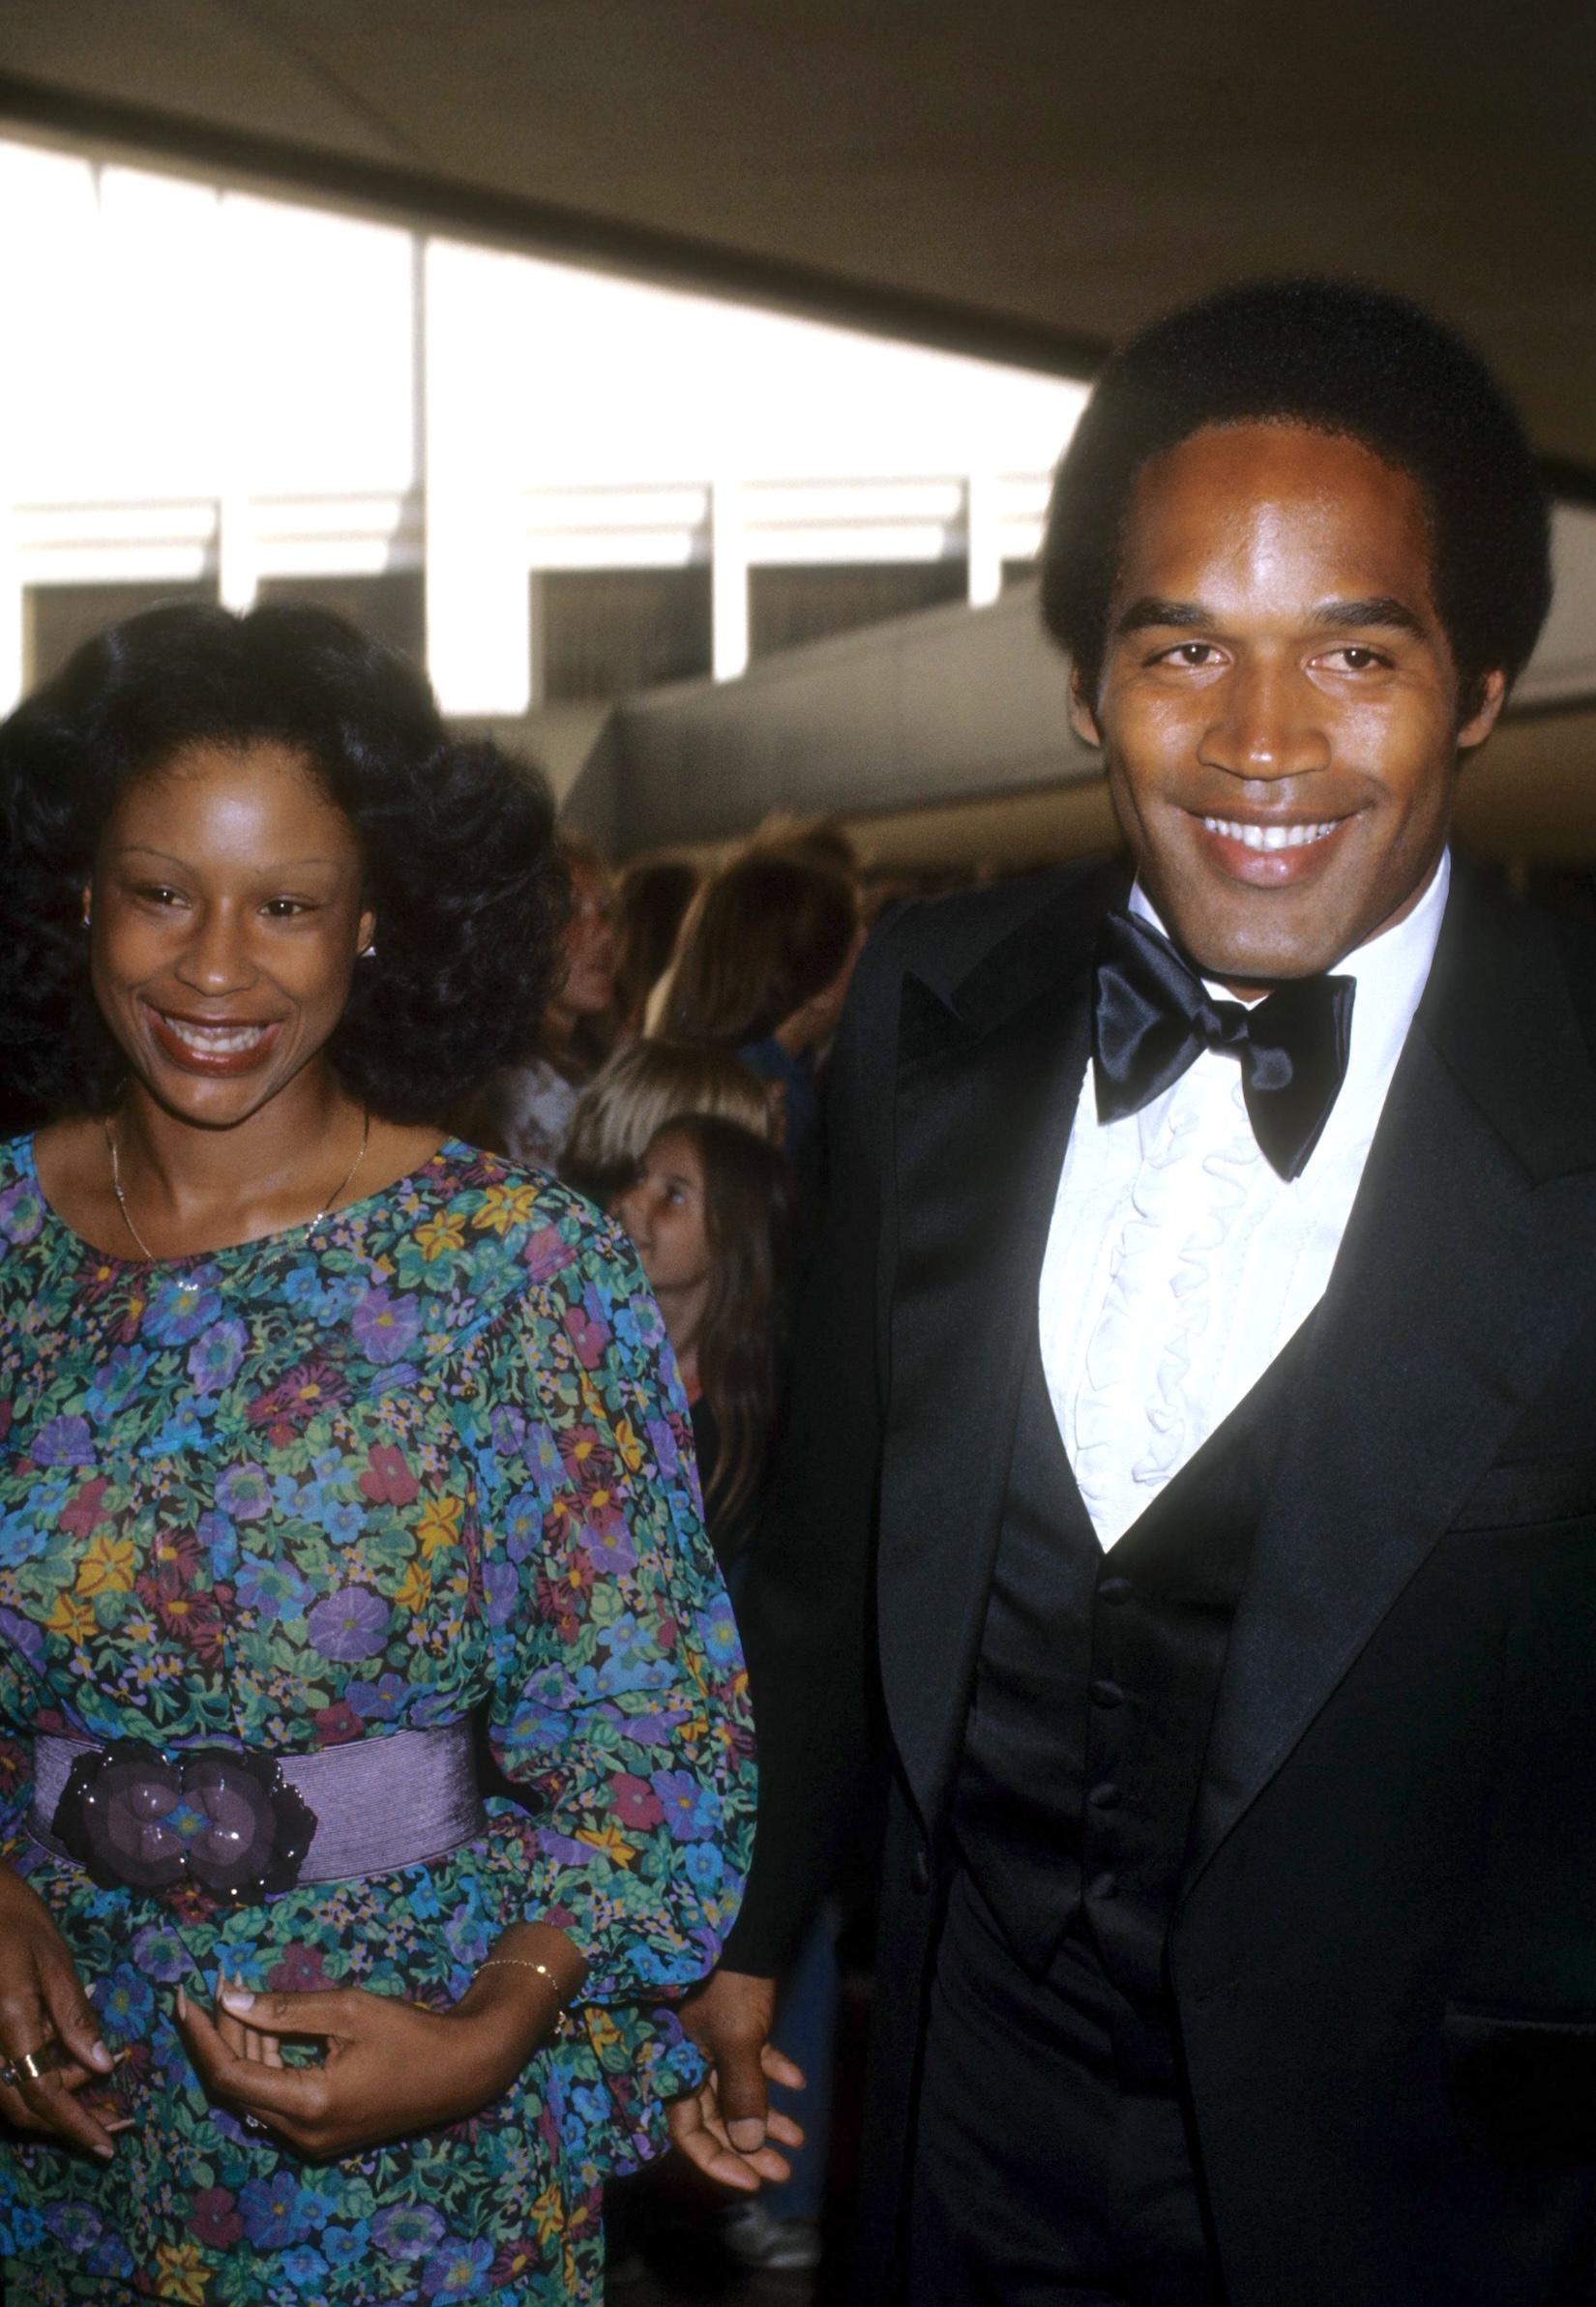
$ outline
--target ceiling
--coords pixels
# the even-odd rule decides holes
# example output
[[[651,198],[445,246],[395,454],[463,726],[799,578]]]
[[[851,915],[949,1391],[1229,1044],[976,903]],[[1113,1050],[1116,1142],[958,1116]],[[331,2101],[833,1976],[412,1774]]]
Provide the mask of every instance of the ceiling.
[[[470,233],[716,286],[914,336],[1081,373],[1138,322],[1226,279],[1283,268],[1350,271],[1418,294],[1472,334],[1517,394],[1560,488],[1596,498],[1596,11],[1584,0],[1343,0],[1334,12],[1236,0],[1202,9],[1153,0],[5,0],[0,15],[0,120],[400,213]]]

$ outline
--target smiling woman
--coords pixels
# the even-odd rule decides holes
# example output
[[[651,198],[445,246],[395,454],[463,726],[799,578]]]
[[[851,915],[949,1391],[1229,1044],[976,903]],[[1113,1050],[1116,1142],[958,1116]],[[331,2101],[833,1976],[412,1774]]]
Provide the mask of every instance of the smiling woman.
[[[601,2179],[654,2151],[666,2097],[699,2079],[669,2004],[709,1967],[737,1901],[753,1822],[746,1696],[735,1632],[700,1523],[685,1404],[662,1363],[662,1321],[621,1236],[554,1181],[445,1138],[433,1116],[518,1043],[542,1010],[568,895],[543,785],[492,748],[453,741],[417,674],[328,614],[157,610],[103,636],[0,729],[0,1034],[25,1092],[56,1117],[0,1151],[0,2246],[10,2302],[176,2300],[211,2307],[489,2298],[524,2307],[598,2297]],[[479,1739],[514,1796],[478,1787]]]

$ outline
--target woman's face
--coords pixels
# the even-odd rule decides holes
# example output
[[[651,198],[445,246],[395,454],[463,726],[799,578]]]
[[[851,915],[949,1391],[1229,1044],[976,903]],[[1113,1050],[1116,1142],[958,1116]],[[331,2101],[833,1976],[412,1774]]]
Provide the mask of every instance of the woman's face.
[[[557,998],[561,1006],[574,1018],[602,1014],[612,1004],[617,953],[612,894],[606,881],[589,867],[579,863],[572,868],[574,906],[564,936],[566,974]]]
[[[635,1243],[647,1279],[658,1296],[692,1290],[708,1281],[713,1261],[707,1227],[704,1173],[697,1148],[689,1134],[668,1128],[658,1135],[646,1152],[636,1180],[617,1197],[611,1208]]]
[[[165,1110],[205,1127],[230,1127],[265,1106],[323,1049],[345,1008],[358,951],[372,935],[373,920],[362,904],[363,866],[353,828],[292,752],[275,742],[259,741],[236,750],[197,743],[127,790],[105,830],[84,902],[92,917],[91,969],[96,999],[134,1073]]]

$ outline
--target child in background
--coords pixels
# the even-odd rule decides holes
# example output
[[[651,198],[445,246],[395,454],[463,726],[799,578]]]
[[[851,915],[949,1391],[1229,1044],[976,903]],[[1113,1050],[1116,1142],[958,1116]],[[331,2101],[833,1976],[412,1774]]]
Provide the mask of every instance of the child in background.
[[[768,1086],[730,1051],[679,1041],[646,1037],[614,1053],[583,1090],[572,1116],[559,1168],[562,1180],[605,1209],[636,1176],[646,1148],[665,1123],[682,1114],[712,1116],[739,1124],[763,1139],[779,1139],[778,1112]]]
[[[732,1121],[689,1113],[669,1121],[648,1144],[635,1180],[615,1197],[610,1207],[631,1235],[664,1316],[690,1403],[709,1532],[736,1601],[737,1562],[754,1529],[778,1417],[781,1280],[792,1215],[789,1167],[775,1146]],[[716,2215],[715,2232],[723,2248],[746,2264],[776,2270],[810,2268],[818,2263],[838,1978],[831,1916],[822,1911],[807,1934],[784,1988],[778,2015],[778,2036],[809,2082],[802,2143],[791,2155],[792,2176],[757,2198],[728,2204]],[[784,2147],[798,2141],[796,2130],[772,2131]]]
[[[791,1212],[788,1170],[781,1152],[765,1139],[735,1122],[701,1113],[670,1120],[648,1144],[635,1179],[614,1198],[611,1209],[632,1236],[663,1315],[689,1399],[710,1535],[724,1568],[740,1553],[754,1524],[778,1414],[780,1290]]]

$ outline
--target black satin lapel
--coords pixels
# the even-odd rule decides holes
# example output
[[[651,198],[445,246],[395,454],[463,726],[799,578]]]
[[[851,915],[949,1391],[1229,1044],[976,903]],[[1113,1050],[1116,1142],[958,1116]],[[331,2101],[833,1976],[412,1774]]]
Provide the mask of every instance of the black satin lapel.
[[[1222,1682],[1196,1821],[1188,1885],[1294,1746],[1496,1455],[1512,1421],[1591,1313],[1590,1245],[1596,1222],[1596,1178],[1589,1169],[1538,1179],[1522,1154],[1540,1124],[1524,1112],[1517,1149],[1466,1090],[1432,1037],[1415,1028],[1399,1068],[1288,1417]],[[1570,1045],[1569,1097],[1589,1099],[1589,1066]],[[1498,1122],[1514,1111],[1506,1060],[1492,1084]]]
[[[883,1452],[880,1555],[880,1645],[889,1716],[922,1816],[931,1818],[957,1738],[979,1631],[1006,1482],[1025,1350],[1036,1323],[1038,1277],[1060,1170],[1088,1053],[1089,943],[1082,958],[1003,1022],[981,1033],[954,1017],[913,980],[905,988],[904,1044],[914,1050],[900,1079],[896,1147],[899,1232],[890,1329],[891,1406]]]

